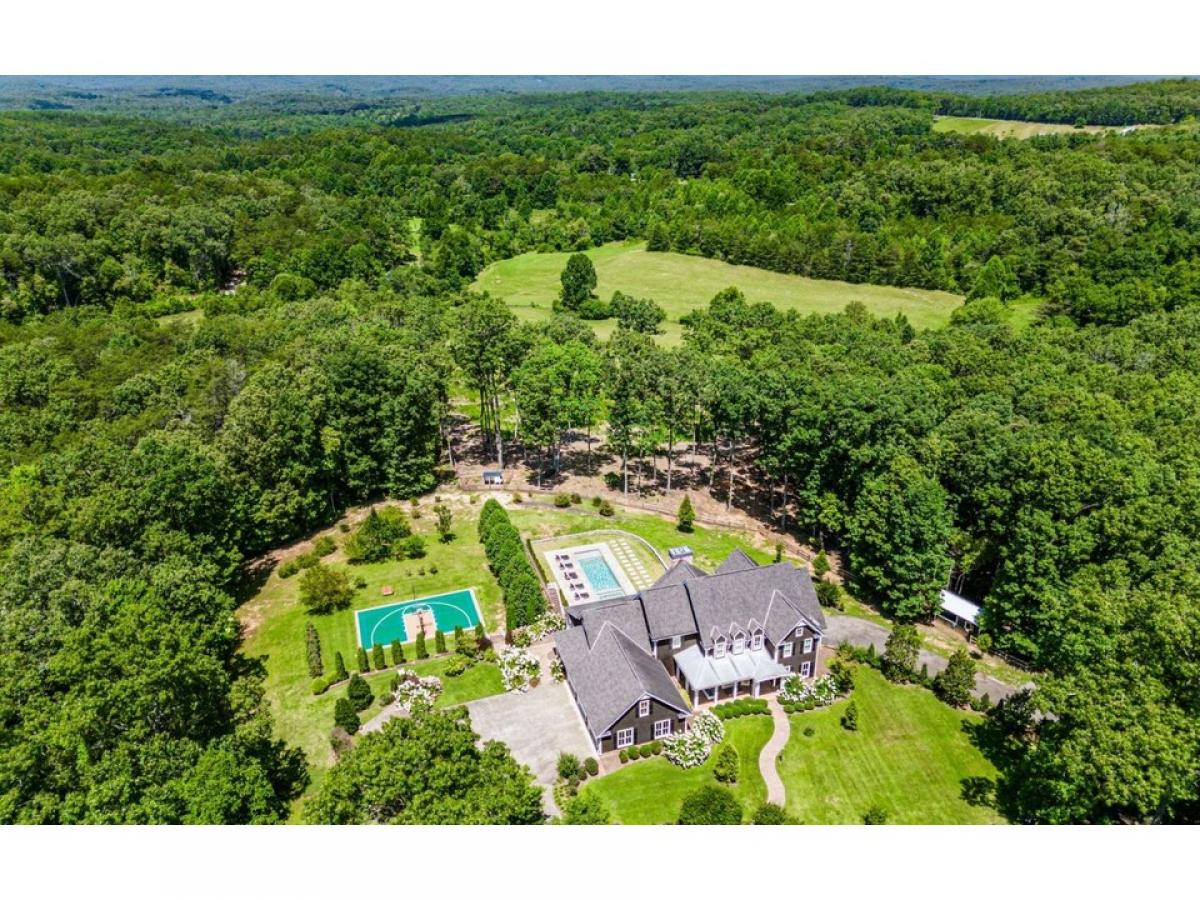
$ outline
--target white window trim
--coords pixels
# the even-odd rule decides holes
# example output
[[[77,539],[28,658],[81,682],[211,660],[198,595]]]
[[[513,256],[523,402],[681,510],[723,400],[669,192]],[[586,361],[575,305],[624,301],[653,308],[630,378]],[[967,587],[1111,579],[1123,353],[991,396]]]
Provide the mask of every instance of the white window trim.
[[[780,657],[788,657],[793,655],[794,649],[794,645],[791,641],[780,644]]]
[[[739,654],[745,651],[746,645],[744,636],[739,636],[734,639],[732,647],[732,652],[735,654]]]
[[[794,634],[795,637],[802,637],[803,633],[804,625],[800,625],[796,627]]]
[[[615,737],[615,745],[616,749],[623,749],[634,744],[635,728],[626,728],[617,731]],[[623,739],[627,737],[627,741]]]
[[[671,719],[658,720],[654,724],[654,738],[659,739],[668,736],[672,734],[673,723]]]
[[[752,636],[751,649],[756,650],[761,650],[763,647],[763,635],[761,632],[757,632]]]
[[[651,702],[649,698],[644,698],[638,701],[638,712],[637,714],[639,718],[650,715],[651,709]]]
[[[811,663],[807,661],[801,663],[800,668],[800,675],[803,677],[807,677],[811,675]]]
[[[812,652],[813,646],[813,638],[805,638],[803,646],[803,653],[808,654]]]
[[[671,638],[671,649],[677,649],[681,648],[682,644],[682,636],[677,635]]]
[[[726,648],[726,643],[724,637],[718,637],[714,643],[714,658],[722,658],[725,656]]]

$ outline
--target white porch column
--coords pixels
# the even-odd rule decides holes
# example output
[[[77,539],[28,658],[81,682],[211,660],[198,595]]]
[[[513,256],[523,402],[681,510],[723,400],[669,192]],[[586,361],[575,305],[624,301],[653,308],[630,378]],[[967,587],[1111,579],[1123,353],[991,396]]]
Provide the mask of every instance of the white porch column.
[[[759,696],[760,688],[760,683],[757,681],[753,681],[752,696],[757,698]]]
[[[692,693],[693,695],[693,705],[698,707],[699,701],[699,692],[697,689],[693,689]]]
[[[736,698],[738,689],[738,683],[736,679],[732,686],[732,698]]]

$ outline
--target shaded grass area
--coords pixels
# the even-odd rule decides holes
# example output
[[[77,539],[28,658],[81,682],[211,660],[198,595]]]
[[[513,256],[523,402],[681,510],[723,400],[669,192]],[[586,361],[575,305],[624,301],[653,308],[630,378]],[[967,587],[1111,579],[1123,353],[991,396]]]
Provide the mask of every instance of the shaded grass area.
[[[584,790],[594,792],[608,805],[615,821],[625,824],[664,824],[676,822],[685,795],[700,787],[717,783],[711,772],[720,747],[716,747],[703,765],[690,769],[680,769],[661,756],[629,763],[616,772],[587,783]],[[739,752],[739,778],[736,784],[730,786],[742,804],[747,819],[766,798],[766,787],[757,766],[758,756],[774,729],[770,716],[748,716],[725,722],[726,743],[731,743]]]
[[[861,823],[864,811],[876,804],[887,811],[890,823],[923,824],[984,824],[1004,821],[994,809],[970,804],[963,797],[964,779],[994,779],[997,771],[970,739],[964,724],[978,721],[980,716],[951,709],[921,687],[892,685],[875,671],[864,666],[858,668],[854,698],[858,708],[859,729],[852,733],[839,725],[846,701],[827,709],[792,716],[792,737],[779,758],[779,771],[787,790],[787,811],[806,824]],[[803,735],[806,726],[815,729],[812,737]]]
[[[730,286],[740,288],[750,302],[769,302],[781,310],[794,310],[800,313],[838,313],[851,301],[860,301],[875,315],[891,318],[902,311],[917,328],[943,326],[963,299],[951,293],[910,288],[819,280],[677,253],[647,252],[643,243],[610,244],[587,251],[596,268],[598,297],[608,301],[615,290],[656,301],[668,314],[660,342],[671,347],[681,341],[680,317],[696,308],[704,308],[715,294]],[[560,286],[559,277],[570,253],[528,253],[492,264],[479,275],[472,287],[503,299],[523,321],[538,321],[549,317]],[[616,326],[614,320],[593,323],[598,336],[606,339]]]

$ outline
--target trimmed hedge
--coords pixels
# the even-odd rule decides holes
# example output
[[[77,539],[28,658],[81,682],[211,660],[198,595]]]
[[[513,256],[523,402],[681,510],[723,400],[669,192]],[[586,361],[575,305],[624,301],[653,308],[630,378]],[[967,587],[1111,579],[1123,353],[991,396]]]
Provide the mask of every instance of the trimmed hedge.
[[[520,534],[512,524],[505,509],[495,499],[490,499],[483,505],[478,524],[480,540],[483,544],[490,568],[497,578],[504,594],[507,629],[512,630],[536,621],[547,611],[540,580],[534,572],[524,551]]]
[[[766,699],[746,697],[734,700],[713,707],[712,711],[722,720],[741,717],[748,715],[769,715],[769,708]]]

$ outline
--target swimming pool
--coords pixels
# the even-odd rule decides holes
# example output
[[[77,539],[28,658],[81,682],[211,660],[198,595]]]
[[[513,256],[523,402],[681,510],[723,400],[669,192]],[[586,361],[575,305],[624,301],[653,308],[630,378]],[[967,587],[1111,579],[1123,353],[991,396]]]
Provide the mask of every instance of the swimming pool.
[[[600,551],[590,551],[585,553],[575,555],[575,560],[584,573],[597,599],[605,600],[623,596],[625,592],[615,574]]]

